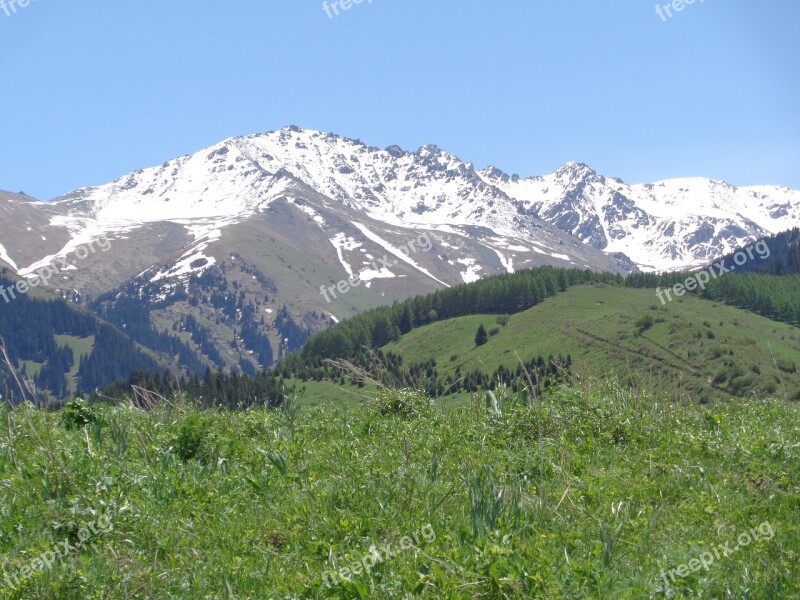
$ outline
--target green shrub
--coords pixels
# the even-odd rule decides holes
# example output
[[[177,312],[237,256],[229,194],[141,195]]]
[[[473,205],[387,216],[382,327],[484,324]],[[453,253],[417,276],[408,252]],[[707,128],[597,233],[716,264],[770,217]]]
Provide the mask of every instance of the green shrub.
[[[173,446],[177,454],[184,462],[204,456],[208,452],[209,448],[207,443],[209,434],[210,420],[206,417],[204,413],[193,412],[181,420],[177,427],[177,433],[173,439]]]
[[[69,430],[73,430],[80,429],[89,424],[97,421],[97,416],[95,410],[83,398],[77,398],[66,403],[62,413],[62,420],[65,426]]]
[[[650,315],[643,315],[636,320],[635,324],[640,334],[649,329],[652,328],[655,323],[655,319]]]
[[[728,389],[735,395],[744,395],[752,390],[755,382],[754,377],[750,375],[740,375],[731,379]]]
[[[734,362],[731,361],[729,364],[728,371],[729,375],[729,379],[733,380],[734,378],[739,377],[745,374],[745,372],[743,368]]]
[[[429,412],[433,405],[432,400],[422,392],[405,388],[400,390],[387,388],[380,391],[377,402],[380,413],[384,415],[394,414],[409,418],[418,416],[425,413]]]
[[[714,376],[713,383],[717,385],[724,383],[727,379],[727,373],[725,370],[721,370],[723,371],[720,371]]]

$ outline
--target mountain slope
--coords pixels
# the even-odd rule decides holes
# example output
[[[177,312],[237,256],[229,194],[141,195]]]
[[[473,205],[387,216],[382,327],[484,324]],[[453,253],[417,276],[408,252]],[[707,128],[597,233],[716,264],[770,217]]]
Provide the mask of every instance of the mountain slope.
[[[494,388],[500,379],[514,388],[528,383],[526,377],[513,375],[520,363],[541,356],[561,357],[573,378],[583,379],[614,374],[626,385],[640,387],[681,400],[705,401],[738,397],[783,397],[800,400],[800,331],[734,307],[688,295],[663,307],[656,302],[652,291],[599,283],[574,286],[520,313],[507,316],[492,314],[471,314],[424,325],[381,347],[389,379],[397,378],[400,385],[420,385],[431,392],[444,389],[450,393]],[[312,384],[318,372],[328,375],[331,386],[340,379],[335,369],[307,370],[298,359],[281,374],[300,373],[298,385]],[[476,346],[476,330],[482,324],[491,334],[484,345]],[[311,385],[320,394],[319,385]]]
[[[107,185],[82,189],[45,205],[56,214],[50,224],[84,237],[113,232],[122,233],[154,223],[168,222],[183,225],[196,243],[218,239],[220,227],[248,219],[279,198],[317,192],[335,211],[344,207],[386,225],[467,233],[476,226],[497,237],[516,238],[528,252],[556,258],[563,254],[572,258],[572,247],[561,253],[551,242],[561,246],[567,239],[556,232],[568,232],[594,248],[625,253],[637,264],[648,269],[673,269],[698,264],[763,235],[787,229],[800,221],[800,192],[765,185],[739,189],[721,182],[697,178],[665,181],[646,185],[631,185],[599,175],[583,164],[571,163],[548,175],[526,179],[507,175],[494,167],[480,171],[436,146],[424,146],[414,153],[393,146],[382,150],[336,135],[290,127],[276,132],[230,139],[195,154],[171,160],[158,167],[135,171]],[[538,229],[548,230],[547,223],[555,228],[555,240],[538,240]],[[491,234],[486,241],[497,250],[515,251],[513,241],[491,243]],[[18,262],[25,274],[35,265]]]
[[[133,297],[146,308],[150,327],[177,337],[200,353],[202,363],[255,370],[270,366],[265,357],[278,357],[301,345],[309,335],[365,309],[496,274],[544,265],[626,273],[637,270],[670,269],[701,263],[800,219],[798,192],[776,188],[738,188],[707,180],[680,180],[636,187],[596,174],[584,165],[572,163],[547,176],[523,179],[492,169],[480,170],[431,144],[412,152],[393,146],[382,150],[336,135],[289,127],[276,132],[228,139],[205,150],[130,173],[106,185],[81,189],[45,204],[21,195],[0,193],[0,261],[27,279],[55,265],[64,265],[48,283],[49,290],[89,305],[122,327],[142,318],[139,306],[129,315],[120,307]],[[195,319],[204,333],[186,331],[187,317]],[[85,252],[100,240],[109,243],[104,252]]]

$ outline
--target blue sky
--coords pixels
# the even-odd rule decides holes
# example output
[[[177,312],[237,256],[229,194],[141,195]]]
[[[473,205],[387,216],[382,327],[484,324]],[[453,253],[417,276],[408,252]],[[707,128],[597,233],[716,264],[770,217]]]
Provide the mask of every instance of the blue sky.
[[[481,167],[491,164],[524,176],[548,173],[569,160],[585,162],[601,173],[634,183],[671,177],[708,176],[740,185],[771,183],[800,188],[800,1],[698,0],[664,21],[655,11],[656,0],[580,1],[367,0],[330,19],[318,0],[166,0],[162,2],[114,2],[95,0],[31,0],[28,6],[0,16],[0,188],[47,199],[82,186],[106,183],[125,173],[195,151],[230,136],[277,129],[290,124],[342,134],[382,148],[393,143],[412,149],[431,142]]]

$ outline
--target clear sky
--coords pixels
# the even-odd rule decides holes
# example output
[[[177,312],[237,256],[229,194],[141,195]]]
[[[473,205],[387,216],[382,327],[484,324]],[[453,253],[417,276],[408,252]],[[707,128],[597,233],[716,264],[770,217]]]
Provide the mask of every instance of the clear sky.
[[[432,142],[481,168],[490,164],[524,176],[544,174],[571,160],[585,162],[601,173],[635,183],[672,177],[707,176],[740,185],[770,183],[800,188],[800,7],[798,0],[700,0],[658,17],[655,0],[366,0],[329,18],[319,0],[172,0],[142,2],[111,0],[30,0],[30,5],[0,12],[0,188],[47,199],[82,186],[106,183],[128,172],[199,150],[230,136],[278,129],[289,124],[342,134],[381,148],[395,143],[411,150]]]

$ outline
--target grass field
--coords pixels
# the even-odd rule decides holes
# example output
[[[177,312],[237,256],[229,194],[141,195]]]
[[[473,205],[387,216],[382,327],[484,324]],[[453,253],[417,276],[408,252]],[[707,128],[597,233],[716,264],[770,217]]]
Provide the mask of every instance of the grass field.
[[[415,396],[404,396],[416,410],[411,415],[380,411],[376,403],[293,405],[283,411],[203,412],[178,402],[145,412],[125,406],[80,408],[54,414],[20,406],[4,416],[0,444],[0,597],[13,599],[326,598],[800,598],[800,405],[777,400],[724,402],[702,406],[627,391],[603,380],[573,390],[562,389],[532,405],[499,398],[496,407],[482,398],[442,410]]]

